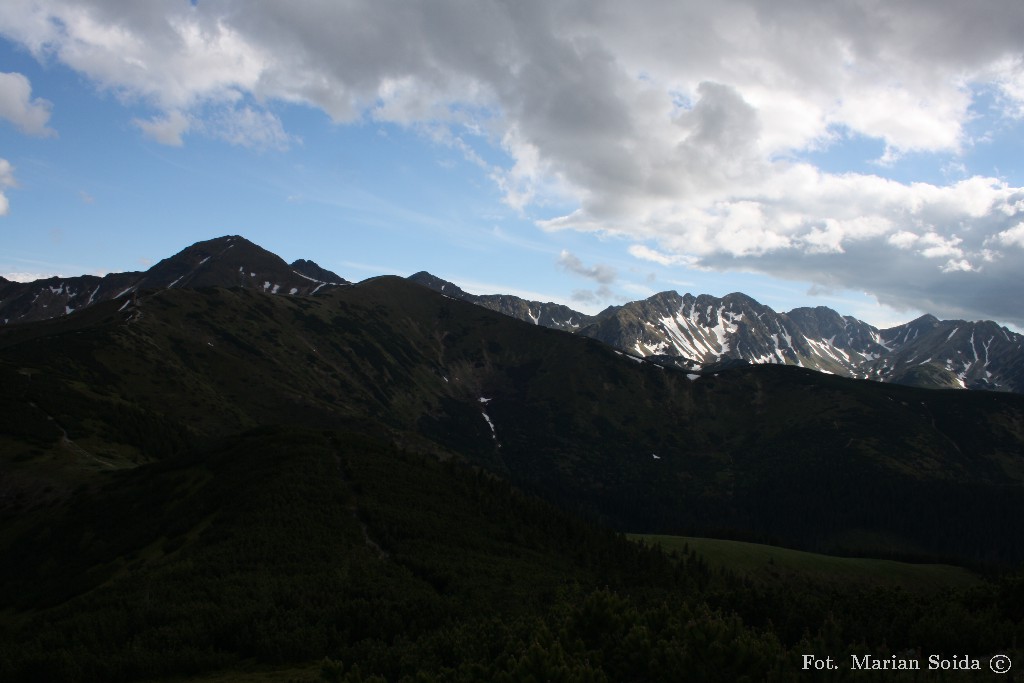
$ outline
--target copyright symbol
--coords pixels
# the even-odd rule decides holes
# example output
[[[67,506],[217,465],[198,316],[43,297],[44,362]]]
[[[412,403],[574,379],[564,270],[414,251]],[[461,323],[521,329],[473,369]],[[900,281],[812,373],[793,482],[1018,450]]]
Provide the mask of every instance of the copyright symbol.
[[[1012,663],[1009,657],[1005,655],[1000,654],[992,657],[989,662],[990,668],[995,674],[1005,674],[1010,670]]]

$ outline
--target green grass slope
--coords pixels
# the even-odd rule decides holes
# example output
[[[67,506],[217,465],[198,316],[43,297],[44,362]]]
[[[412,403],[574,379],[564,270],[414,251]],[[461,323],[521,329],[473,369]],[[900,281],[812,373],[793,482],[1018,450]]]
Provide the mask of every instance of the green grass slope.
[[[911,591],[934,592],[942,589],[974,587],[982,582],[981,576],[962,567],[939,564],[915,564],[890,560],[838,557],[761,544],[708,538],[637,534],[630,534],[630,539],[656,545],[666,550],[686,554],[692,551],[704,558],[711,567],[730,571],[757,581],[809,581],[819,584],[830,584],[895,588]]]

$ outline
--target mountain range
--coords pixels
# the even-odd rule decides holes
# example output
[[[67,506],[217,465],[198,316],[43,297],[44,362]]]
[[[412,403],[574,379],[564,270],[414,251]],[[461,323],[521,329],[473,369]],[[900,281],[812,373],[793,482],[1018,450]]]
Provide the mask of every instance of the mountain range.
[[[558,304],[529,301],[510,295],[472,295],[428,273],[420,271],[409,278],[437,291],[529,322],[590,337],[638,357],[696,371],[731,361],[794,365],[841,376],[933,388],[963,388],[1024,392],[1024,336],[990,321],[941,321],[929,314],[899,326],[881,330],[826,307],[801,307],[781,314],[740,292],[720,297],[662,292],[646,299],[608,308],[592,317]]]
[[[782,314],[744,294],[734,293],[721,297],[663,292],[643,300],[610,307],[593,317],[560,304],[530,301],[508,294],[475,295],[425,271],[410,276],[408,280],[445,294],[533,324],[591,337],[631,355],[697,372],[732,362],[793,365],[842,376],[932,388],[962,388],[1024,392],[1024,336],[990,321],[942,321],[929,314],[897,327],[882,330],[826,307],[801,307]],[[351,283],[307,259],[290,263],[237,235],[197,243],[142,272],[46,279],[23,284],[0,279],[0,320],[5,324],[47,319],[74,312],[100,301],[126,297],[137,291],[172,287],[239,286],[280,294],[307,296],[328,287]]]

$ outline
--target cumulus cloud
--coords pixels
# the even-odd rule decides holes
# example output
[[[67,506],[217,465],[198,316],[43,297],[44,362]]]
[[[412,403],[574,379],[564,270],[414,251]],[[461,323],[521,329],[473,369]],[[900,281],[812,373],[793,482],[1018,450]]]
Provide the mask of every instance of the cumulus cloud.
[[[576,256],[567,250],[563,250],[560,254],[558,261],[558,265],[563,269],[567,271],[586,278],[592,279],[599,283],[606,285],[613,283],[617,277],[617,273],[614,268],[606,264],[597,264],[593,266],[587,266]]]
[[[8,120],[24,133],[42,137],[55,136],[56,132],[47,126],[52,106],[49,101],[39,98],[32,99],[30,82],[24,75],[17,73],[0,73],[0,118]]]
[[[1014,226],[1000,232],[994,236],[994,241],[1005,246],[1014,246],[1024,248],[1024,221]]]
[[[764,230],[790,238],[787,245],[753,254],[730,242],[708,240],[695,258],[699,267],[755,270],[793,279],[806,280],[838,288],[870,292],[884,304],[901,309],[925,310],[944,317],[988,317],[1017,324],[1022,315],[1013,293],[1023,287],[1021,254],[1015,247],[1024,213],[1019,206],[1024,190],[991,178],[971,178],[947,187],[919,184],[906,185],[870,176],[849,175],[842,178],[820,175],[819,181],[805,186],[793,183],[790,195],[784,198],[762,197],[758,202],[765,208]],[[686,240],[687,230],[666,230],[655,239],[672,250],[694,253],[692,240]],[[703,225],[691,231],[721,237],[719,217],[705,214]]]
[[[0,32],[44,58],[59,60],[126,101],[142,101],[157,113],[135,123],[143,133],[166,144],[181,144],[189,132],[201,132],[236,144],[282,149],[296,142],[269,108],[274,101],[318,107],[339,123],[371,119],[459,137],[465,130],[489,140],[511,160],[487,168],[509,205],[527,213],[535,207],[573,206],[538,223],[543,229],[588,231],[625,240],[633,257],[666,265],[753,270],[873,293],[880,301],[950,314],[961,311],[1024,324],[1022,314],[1004,303],[1021,290],[1024,190],[981,175],[945,184],[898,182],[878,174],[826,172],[814,166],[805,155],[856,138],[878,141],[881,165],[921,151],[955,158],[966,147],[976,92],[992,92],[999,115],[1024,117],[1024,15],[1017,0],[965,3],[912,0],[896,3],[724,0],[714,3],[672,0],[547,0],[409,3],[393,0],[294,4],[274,0],[130,3],[119,0],[9,0],[0,6]]]

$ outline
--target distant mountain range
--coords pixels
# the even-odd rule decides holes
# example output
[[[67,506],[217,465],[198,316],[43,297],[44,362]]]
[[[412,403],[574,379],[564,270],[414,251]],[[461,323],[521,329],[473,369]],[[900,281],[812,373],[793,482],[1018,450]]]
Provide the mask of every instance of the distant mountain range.
[[[589,316],[558,304],[527,301],[511,295],[472,295],[429,273],[420,272],[409,278],[431,289],[532,323],[594,338],[622,351],[654,362],[698,371],[737,361],[759,364],[795,365],[842,376],[932,388],[965,388],[1024,392],[1024,337],[992,322],[942,321],[928,314],[906,324],[882,330],[826,307],[803,307],[781,314],[740,292],[720,297],[663,292],[643,300],[607,308],[596,316]]]
[[[418,272],[408,279],[452,298],[463,300],[530,323],[594,338],[625,353],[662,365],[703,372],[736,362],[794,365],[841,376],[932,388],[961,388],[1024,392],[1024,337],[992,322],[942,321],[928,314],[901,326],[880,330],[851,316],[844,316],[827,307],[803,307],[781,314],[740,292],[718,297],[667,291],[590,316],[560,304],[537,302],[506,294],[474,295],[428,272]],[[0,323],[9,324],[43,320],[69,314],[101,301],[130,297],[133,292],[167,288],[240,287],[278,294],[308,296],[329,287],[352,284],[311,261],[302,259],[290,263],[239,236],[226,236],[194,244],[144,271],[64,278],[56,277],[23,284],[0,279]]]

